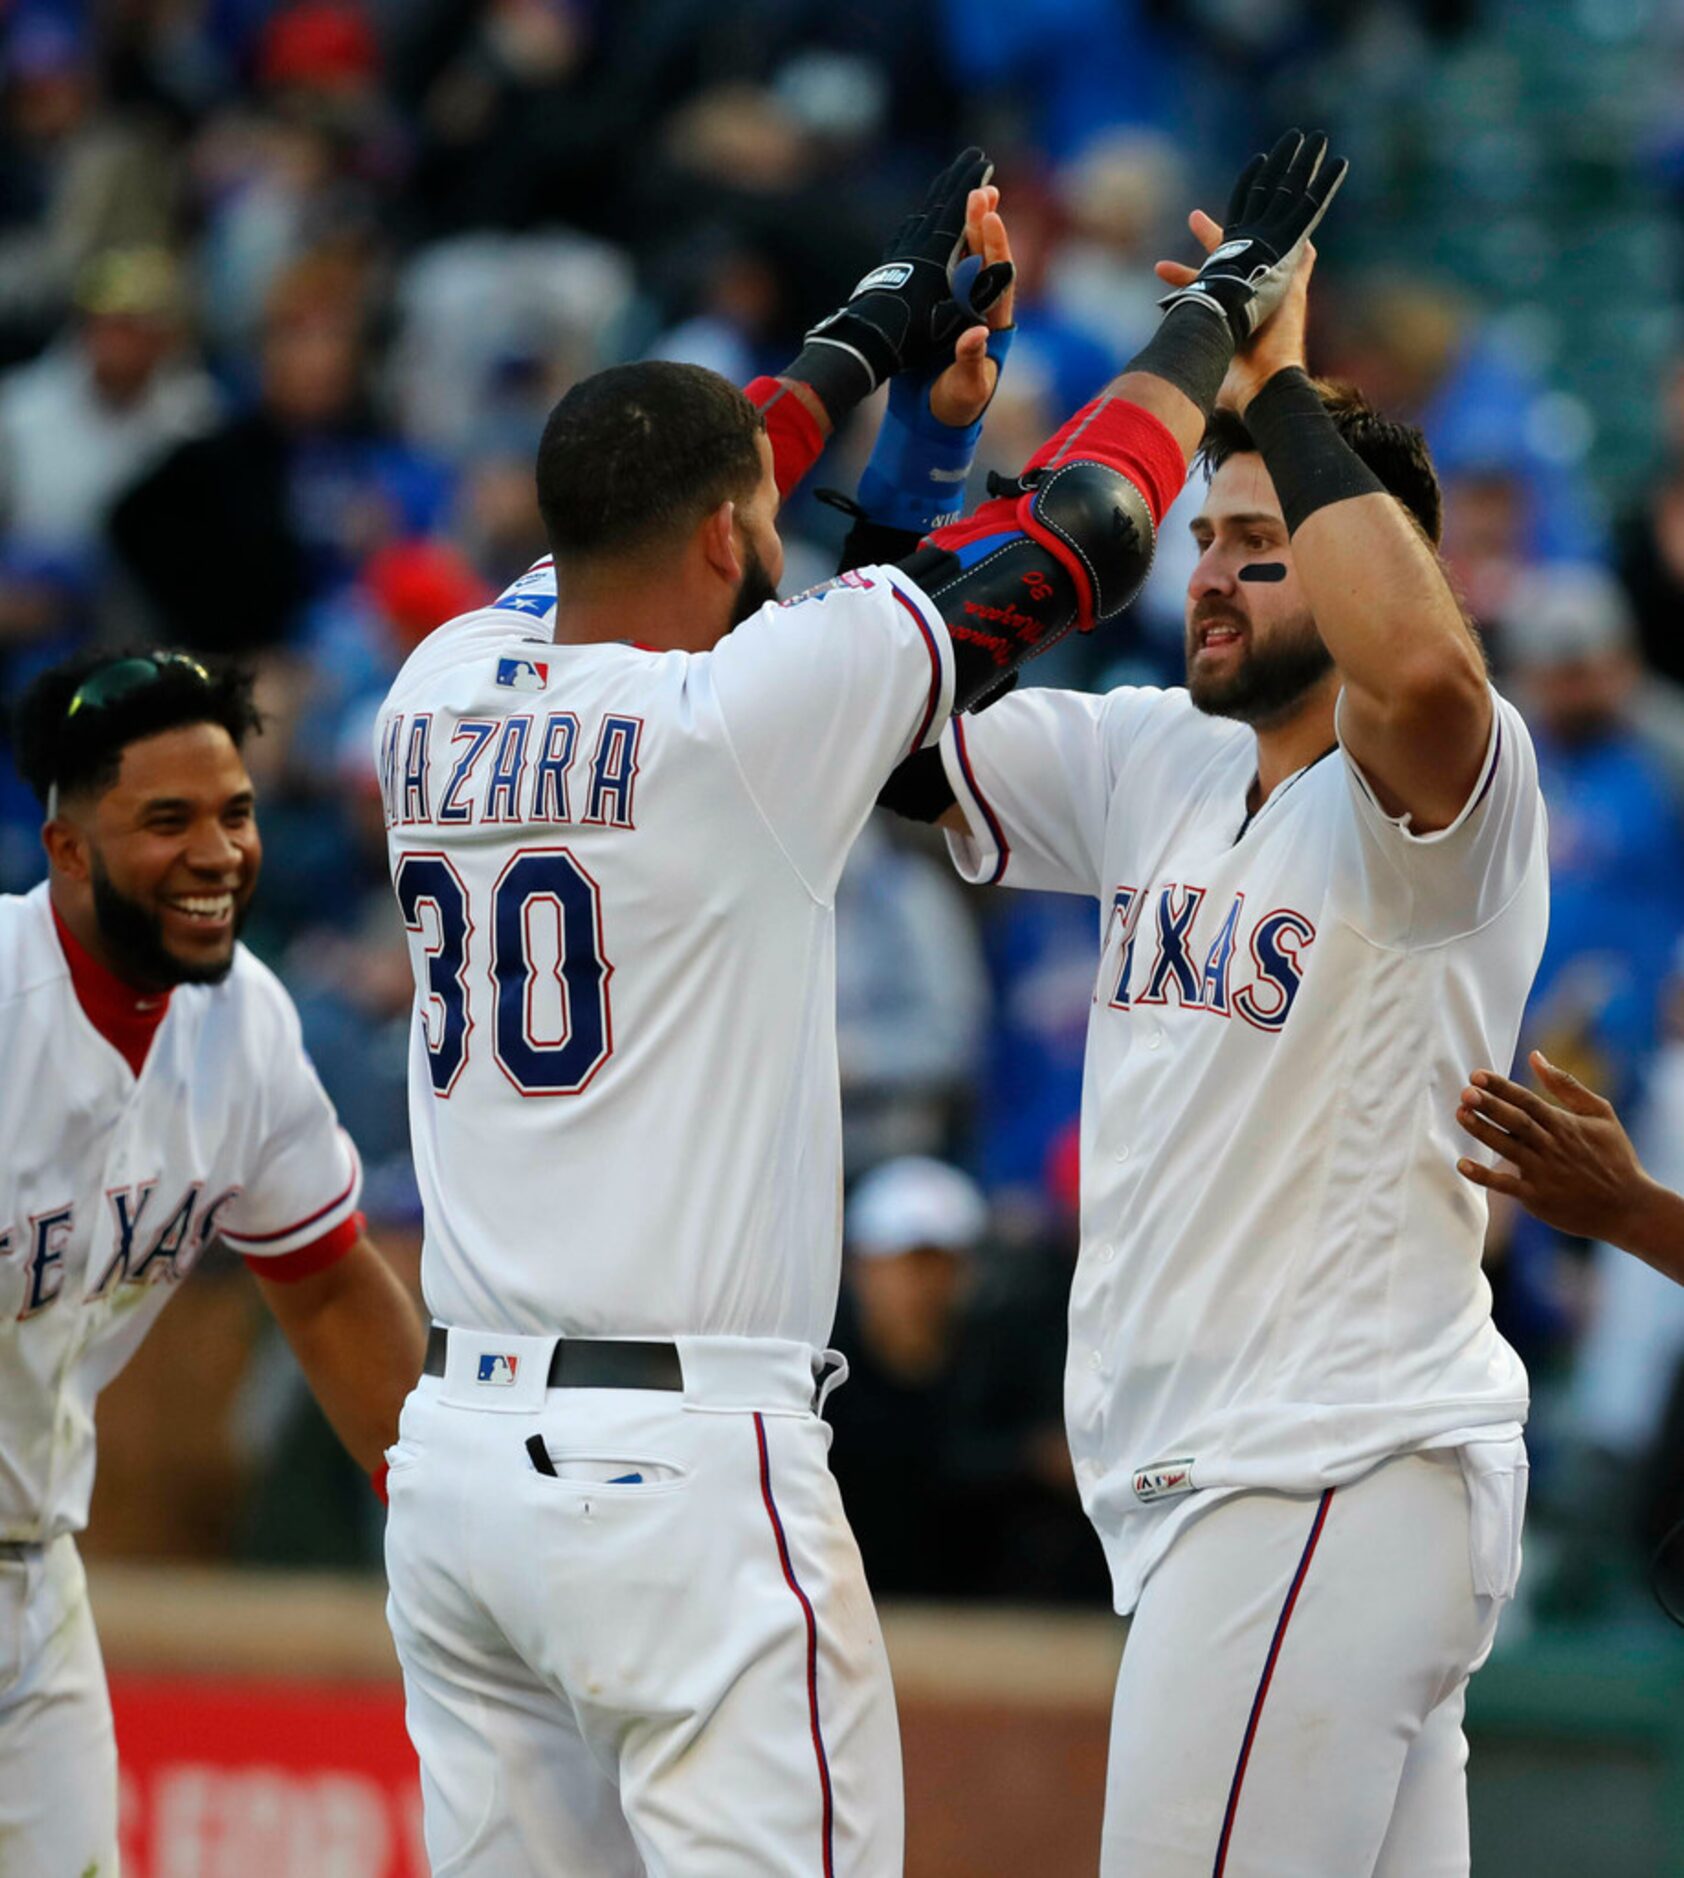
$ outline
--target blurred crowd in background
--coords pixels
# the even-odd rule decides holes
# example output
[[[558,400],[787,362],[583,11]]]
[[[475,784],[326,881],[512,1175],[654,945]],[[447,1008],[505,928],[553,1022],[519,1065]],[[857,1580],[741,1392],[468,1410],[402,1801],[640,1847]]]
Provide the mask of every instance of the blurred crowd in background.
[[[1154,257],[1188,254],[1187,209],[1219,210],[1236,164],[1285,123],[1326,124],[1355,167],[1322,245],[1311,362],[1424,426],[1447,486],[1446,556],[1508,690],[1532,722],[1551,816],[1554,917],[1525,1036],[1623,1106],[1661,1178],[1684,1179],[1684,52],[1679,0],[1566,0],[1548,10],[1504,0],[282,0],[12,0],[0,8],[0,694],[86,642],[159,641],[258,664],[270,729],[254,751],[268,858],[249,941],[289,982],[315,1062],[364,1156],[375,1236],[412,1248],[419,1217],[404,1115],[411,976],[388,886],[368,727],[396,665],[432,626],[494,594],[544,551],[531,468],[546,411],[577,376],[625,357],[687,358],[743,381],[788,362],[804,326],[844,296],[932,171],[966,140],[993,154],[1021,271],[1019,336],[977,466],[1008,471],[1139,346],[1155,322]],[[866,829],[840,893],[839,996],[850,1197],[840,1342],[855,1377],[833,1400],[836,1468],[879,1591],[1103,1601],[1104,1567],[1077,1505],[1062,1437],[1060,1378],[1077,1181],[1075,1125],[1097,929],[1087,902],[961,890],[933,842],[883,818]],[[1632,1262],[1500,1214],[1488,1250],[1501,1325],[1531,1365],[1537,1390],[1530,1609],[1544,1620],[1635,1598],[1642,1545],[1677,1513],[1684,1459],[1684,1296]],[[239,1515],[147,1542],[294,1563],[376,1560],[379,1516],[281,1358],[259,1344],[236,1393]],[[1178,682],[1192,489],[1166,528],[1153,582],[1120,630],[1059,648],[1040,683]],[[807,494],[785,512],[790,591],[832,572],[844,520]],[[38,809],[0,762],[0,889],[39,879]],[[852,491],[875,411],[834,444],[814,481]]]

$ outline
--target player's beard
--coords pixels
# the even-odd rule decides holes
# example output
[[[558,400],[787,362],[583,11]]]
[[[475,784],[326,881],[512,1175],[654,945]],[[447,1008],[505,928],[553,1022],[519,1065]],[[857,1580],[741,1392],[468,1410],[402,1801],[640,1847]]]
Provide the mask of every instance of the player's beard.
[[[1235,617],[1222,609],[1195,610],[1188,653],[1188,690],[1195,707],[1209,715],[1231,718],[1261,729],[1291,718],[1312,690],[1335,666],[1308,610],[1274,628],[1267,645],[1260,647],[1245,622],[1239,622],[1248,633],[1243,655],[1232,670],[1221,676],[1201,675],[1195,661],[1197,630],[1214,620]]]
[[[768,577],[763,560],[752,542],[745,542],[746,558],[743,576],[733,606],[731,624],[733,628],[750,617],[764,605],[779,598],[777,585]]]
[[[233,966],[233,945],[224,960],[200,964],[182,960],[166,947],[160,918],[142,904],[126,896],[111,879],[97,853],[90,855],[92,892],[97,926],[116,974],[130,984],[165,989],[184,984],[214,985],[223,982]],[[232,938],[238,939],[249,905],[236,896]]]

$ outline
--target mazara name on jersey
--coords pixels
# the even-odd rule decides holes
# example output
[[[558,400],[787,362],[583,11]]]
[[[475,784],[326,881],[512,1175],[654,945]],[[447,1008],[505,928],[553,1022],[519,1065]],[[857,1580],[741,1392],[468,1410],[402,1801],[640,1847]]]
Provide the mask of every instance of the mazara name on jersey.
[[[1113,892],[1106,951],[1121,942],[1121,964],[1110,982],[1109,1009],[1127,1012],[1138,1006],[1166,1005],[1173,998],[1183,1009],[1203,1011],[1226,1019],[1236,1014],[1261,1031],[1280,1032],[1289,1017],[1305,972],[1304,955],[1317,934],[1310,919],[1291,908],[1275,908],[1247,923],[1244,890],[1236,891],[1225,907],[1206,907],[1207,889],[1188,883],[1169,883],[1151,893],[1121,884]],[[1134,967],[1149,908],[1150,936],[1139,950],[1150,962],[1137,978]]]
[[[199,1204],[205,1182],[195,1181],[168,1207],[153,1207],[158,1181],[154,1179],[106,1191],[109,1231],[104,1249],[89,1261],[87,1270],[99,1275],[81,1297],[81,1303],[97,1303],[119,1285],[139,1287],[184,1278],[216,1234],[218,1215],[242,1190],[231,1186],[203,1208]],[[32,1213],[26,1226],[0,1229],[0,1258],[21,1252],[27,1276],[18,1321],[35,1317],[59,1301],[65,1288],[65,1253],[77,1230],[77,1209],[73,1199]],[[153,1228],[143,1239],[143,1225]]]
[[[382,728],[378,770],[386,827],[567,823],[632,829],[643,718],[609,712],[583,726],[576,711],[557,710],[455,719],[444,747],[435,747],[432,712],[393,712]]]

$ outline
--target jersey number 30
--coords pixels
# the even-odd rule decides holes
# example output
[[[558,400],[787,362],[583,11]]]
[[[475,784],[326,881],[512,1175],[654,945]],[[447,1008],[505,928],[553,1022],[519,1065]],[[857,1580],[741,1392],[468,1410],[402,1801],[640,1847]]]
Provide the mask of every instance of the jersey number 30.
[[[493,1056],[506,1079],[524,1096],[571,1095],[583,1090],[612,1052],[609,984],[613,969],[603,953],[598,885],[565,848],[520,850],[507,863],[491,892],[489,941]],[[407,929],[420,938],[426,959],[423,1017],[431,1076],[436,1096],[449,1097],[468,1059],[474,1019],[471,972],[476,926],[467,886],[442,853],[408,853],[394,871],[395,888]],[[535,924],[553,921],[556,956],[547,988],[532,952]],[[540,1022],[538,1006],[548,1006],[548,1019]]]

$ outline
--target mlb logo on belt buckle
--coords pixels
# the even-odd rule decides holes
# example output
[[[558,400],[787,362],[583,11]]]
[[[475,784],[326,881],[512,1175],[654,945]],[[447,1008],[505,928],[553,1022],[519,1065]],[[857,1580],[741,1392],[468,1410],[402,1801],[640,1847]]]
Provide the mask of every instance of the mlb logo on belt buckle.
[[[482,1385],[508,1387],[515,1385],[520,1359],[516,1354],[505,1354],[481,1353],[478,1358],[477,1382]]]
[[[1149,1502],[1190,1492],[1193,1488],[1191,1456],[1154,1463],[1135,1471],[1132,1478],[1133,1491],[1138,1501]]]

